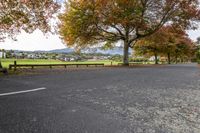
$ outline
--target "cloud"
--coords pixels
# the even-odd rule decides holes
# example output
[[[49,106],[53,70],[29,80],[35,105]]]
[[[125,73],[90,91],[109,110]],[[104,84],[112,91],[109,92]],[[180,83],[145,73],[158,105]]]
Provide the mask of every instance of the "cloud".
[[[194,41],[196,41],[199,36],[200,38],[200,29],[196,30],[191,30],[187,31],[188,34],[190,38]]]
[[[58,35],[54,35],[50,34],[48,35],[44,35],[41,31],[37,30],[36,31],[31,34],[30,34],[23,32],[18,36],[17,37],[17,41],[9,40],[11,39],[6,39],[5,42],[0,42],[0,49],[4,49],[23,50],[31,50],[29,51],[38,50],[46,50],[59,49],[64,48],[66,47],[64,43],[61,40]]]
[[[9,40],[11,39],[6,39],[5,42],[0,42],[0,49],[15,50],[27,50],[31,51],[38,50],[48,50],[59,49],[66,48],[66,46],[59,37],[58,35],[54,35],[50,34],[48,35],[44,35],[41,31],[37,30],[36,31],[31,34],[30,34],[23,32],[18,36],[17,37],[17,41]],[[200,30],[194,30],[196,31],[189,30],[187,32],[192,40],[195,41],[196,41],[196,38],[200,36]]]

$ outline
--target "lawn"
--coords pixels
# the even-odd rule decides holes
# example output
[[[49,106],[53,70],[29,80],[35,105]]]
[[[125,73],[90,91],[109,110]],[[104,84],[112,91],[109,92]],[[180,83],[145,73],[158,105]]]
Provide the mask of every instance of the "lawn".
[[[108,60],[92,61],[86,61],[70,62],[66,62],[57,60],[53,60],[37,59],[1,59],[3,67],[8,68],[9,66],[9,64],[14,64],[14,61],[17,61],[17,64],[73,64],[77,63],[75,64],[89,63],[87,64],[92,63],[104,63],[106,65],[111,65],[111,61],[113,65],[117,65],[119,62],[112,61]]]

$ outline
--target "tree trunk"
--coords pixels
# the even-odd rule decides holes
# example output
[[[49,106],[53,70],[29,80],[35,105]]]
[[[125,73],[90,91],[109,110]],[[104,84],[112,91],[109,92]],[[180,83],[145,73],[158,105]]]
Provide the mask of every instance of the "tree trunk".
[[[126,41],[124,41],[124,51],[123,55],[124,53],[123,58],[123,64],[124,66],[128,66],[129,64],[129,49],[128,42]]]
[[[172,64],[171,63],[170,53],[167,53],[168,57],[168,64]]]
[[[158,59],[156,51],[154,55],[155,57],[155,64],[158,64]]]
[[[183,58],[181,58],[181,63],[183,63]]]
[[[176,65],[178,62],[178,56],[176,55],[175,59],[176,57]]]
[[[1,59],[0,62],[0,68],[4,68],[2,66]]]

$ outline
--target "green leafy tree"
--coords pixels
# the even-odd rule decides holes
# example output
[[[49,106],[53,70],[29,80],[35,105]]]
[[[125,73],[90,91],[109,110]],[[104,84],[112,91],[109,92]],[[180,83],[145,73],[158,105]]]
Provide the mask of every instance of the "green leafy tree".
[[[198,37],[197,40],[197,44],[200,45],[200,37]]]
[[[12,58],[12,56],[13,50],[10,50],[6,52],[6,58]]]
[[[199,62],[200,59],[200,37],[198,37],[196,43],[196,57]]]
[[[114,44],[119,41],[123,42],[124,50],[123,63],[128,66],[129,60],[129,48],[133,48],[136,41],[140,39],[150,35],[154,33],[161,28],[161,27],[169,22],[174,25],[179,26],[183,28],[195,28],[193,22],[199,19],[199,4],[198,0],[134,0],[69,0],[66,4],[66,8],[64,12],[59,17],[61,22],[60,27],[60,34],[62,38],[67,44],[69,46],[74,46],[78,49],[100,43],[110,43]]]

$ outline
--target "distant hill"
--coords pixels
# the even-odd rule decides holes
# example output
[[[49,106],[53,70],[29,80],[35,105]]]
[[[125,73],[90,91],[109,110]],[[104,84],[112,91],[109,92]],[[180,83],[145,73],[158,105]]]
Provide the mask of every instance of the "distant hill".
[[[103,48],[98,47],[96,48],[87,48],[80,51],[83,53],[99,53],[104,54],[115,55],[119,54],[117,55],[123,55],[123,47],[116,47],[112,49],[106,50],[101,49]],[[63,49],[58,49],[47,51],[42,51],[44,50],[38,51],[22,51],[25,52],[31,52],[46,53],[64,53],[68,54],[66,53],[71,53],[75,52],[75,50],[71,48],[65,48]],[[20,51],[16,50],[16,52],[22,52]],[[130,49],[129,54],[131,54],[131,50]]]
[[[123,55],[123,47],[115,47],[115,48],[107,50],[104,50],[100,48],[90,48],[82,50],[83,53],[99,53],[104,54],[117,55],[118,54],[119,55]]]
[[[47,51],[43,50],[29,51],[17,50],[13,50],[16,52],[30,52],[43,53],[73,53],[74,51],[74,49],[69,48],[65,48],[63,49],[59,49],[51,50]]]
[[[55,53],[73,53],[74,51],[74,49],[70,48],[65,48],[63,49],[57,49],[48,51],[46,52]]]
[[[106,50],[104,50],[99,47],[95,48],[87,48],[80,51],[83,53],[99,53],[103,54],[118,55],[116,54],[120,55],[123,55],[123,47],[116,47],[112,49]],[[64,48],[66,49],[60,49],[48,51],[48,52],[55,53],[70,53],[74,52],[74,49],[68,48]],[[131,49],[130,52],[131,54]]]

